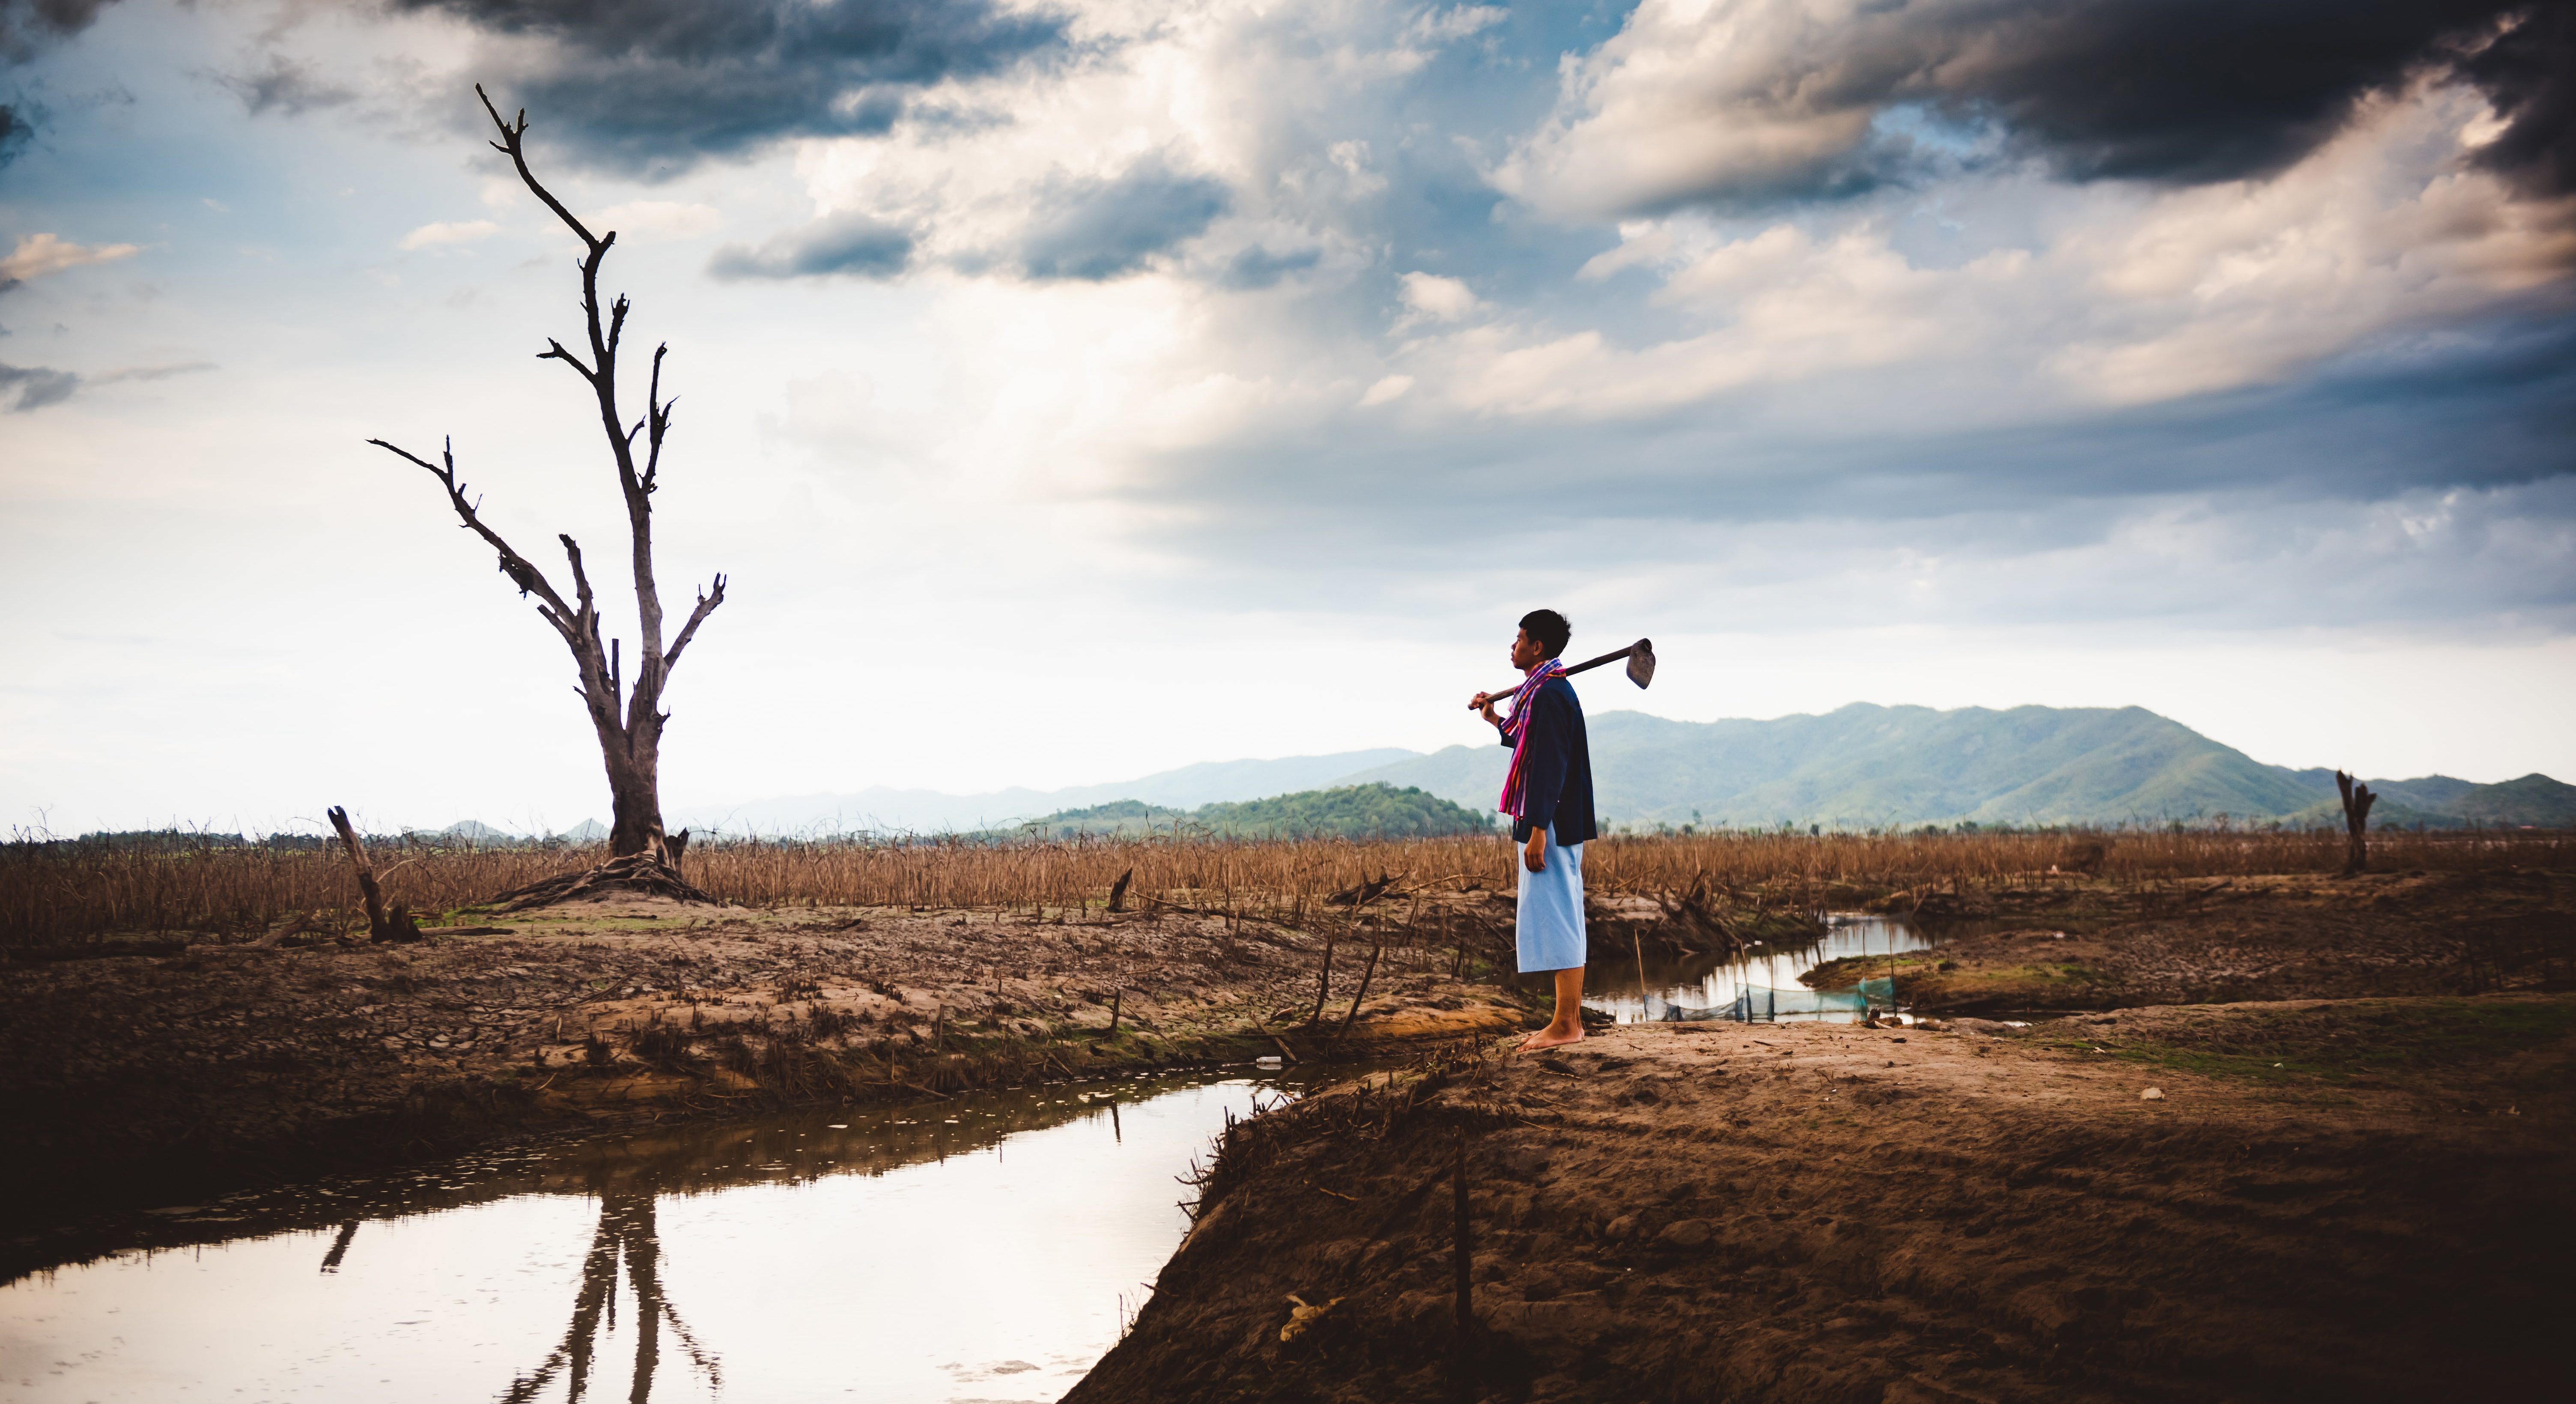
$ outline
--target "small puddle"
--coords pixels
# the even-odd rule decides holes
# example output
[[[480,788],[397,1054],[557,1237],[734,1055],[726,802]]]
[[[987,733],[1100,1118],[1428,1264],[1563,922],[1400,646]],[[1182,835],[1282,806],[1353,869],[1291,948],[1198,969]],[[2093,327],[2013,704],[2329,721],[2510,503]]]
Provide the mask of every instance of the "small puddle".
[[[0,1394],[21,1401],[460,1400],[1034,1401],[1060,1398],[1115,1341],[1186,1229],[1178,1181],[1226,1122],[1298,1090],[1291,1075],[1200,1074],[964,1096],[925,1107],[774,1115],[752,1123],[686,1125],[475,1156],[404,1174],[323,1181],[152,1210],[98,1230],[115,1252],[0,1286]]]
[[[1892,1007],[1892,978],[1885,972],[1845,991],[1812,991],[1799,977],[1827,962],[1931,949],[1933,943],[1900,917],[1861,913],[1827,913],[1827,934],[1812,946],[1777,948],[1739,959],[1709,957],[1675,964],[1647,961],[1642,978],[1634,962],[1612,959],[1594,963],[1586,973],[1584,1006],[1610,1014],[1618,1023],[1717,1020],[1858,1022],[1870,1008],[1885,1011]]]

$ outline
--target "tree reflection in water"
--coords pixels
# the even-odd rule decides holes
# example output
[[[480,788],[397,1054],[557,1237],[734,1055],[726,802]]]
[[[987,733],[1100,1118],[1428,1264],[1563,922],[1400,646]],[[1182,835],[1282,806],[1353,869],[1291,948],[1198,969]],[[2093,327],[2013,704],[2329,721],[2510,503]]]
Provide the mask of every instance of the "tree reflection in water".
[[[718,1359],[697,1342],[666,1296],[656,1221],[656,1197],[883,1175],[908,1167],[996,1150],[1010,1137],[1098,1117],[1123,1145],[1122,1104],[1145,1104],[1177,1090],[1236,1082],[1223,1073],[1203,1072],[1168,1078],[1101,1080],[1081,1089],[1057,1084],[980,1092],[928,1109],[905,1104],[867,1110],[836,1108],[746,1121],[674,1123],[565,1142],[537,1142],[365,1177],[288,1183],[226,1199],[221,1215],[175,1216],[145,1212],[101,1219],[81,1232],[38,1239],[0,1236],[0,1291],[17,1278],[123,1253],[155,1254],[306,1231],[326,1236],[320,1272],[335,1278],[366,1257],[353,1241],[367,1222],[421,1221],[471,1206],[556,1196],[585,1198],[599,1206],[595,1237],[580,1264],[568,1329],[532,1373],[512,1379],[500,1397],[514,1404],[588,1399],[603,1349],[613,1349],[622,1272],[635,1314],[636,1358],[628,1399],[649,1400],[665,1345],[664,1327],[712,1389],[722,1385]],[[348,1311],[365,1312],[385,1286],[359,1273]],[[105,1339],[121,1317],[97,1323]]]
[[[696,1367],[705,1373],[711,1387],[721,1387],[719,1362],[699,1345],[667,1298],[662,1288],[654,1195],[645,1192],[601,1190],[599,1224],[583,1266],[569,1326],[563,1341],[533,1374],[519,1378],[503,1397],[505,1404],[527,1404],[559,1374],[568,1374],[567,1404],[578,1404],[587,1392],[595,1343],[604,1316],[609,1330],[614,1331],[619,1264],[622,1257],[635,1302],[637,1349],[629,1396],[630,1404],[646,1404],[659,1363],[659,1332],[665,1321]]]

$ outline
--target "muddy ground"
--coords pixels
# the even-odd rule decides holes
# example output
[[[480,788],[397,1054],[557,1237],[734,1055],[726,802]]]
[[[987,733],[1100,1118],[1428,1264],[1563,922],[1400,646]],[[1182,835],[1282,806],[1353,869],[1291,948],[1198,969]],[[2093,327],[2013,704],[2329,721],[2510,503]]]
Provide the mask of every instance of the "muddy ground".
[[[1830,1401],[2559,1398],[2564,1324],[2576,1298],[2569,1187],[2576,1184],[2576,996],[2527,994],[2143,1008],[2004,1034],[1823,1025],[1624,1026],[1555,1055],[1508,1055],[1491,1040],[1437,1068],[1327,1095],[1246,1124],[1228,1138],[1191,1233],[1132,1332],[1068,1398],[1068,1404],[1158,1400]],[[1474,1330],[1456,1364],[1452,1164],[1463,1141],[1469,1192]]]
[[[1322,938],[1270,924],[1189,913],[1133,914],[874,909],[764,911],[650,900],[489,918],[498,929],[399,946],[282,948],[210,943],[165,956],[120,956],[1,966],[0,1123],[10,1126],[13,1154],[0,1159],[0,1192],[20,1241],[93,1208],[435,1153],[528,1132],[691,1115],[736,1115],[773,1103],[904,1099],[1155,1066],[1365,1055],[1382,1046],[1521,1025],[1528,1011],[1498,988],[1450,979],[1453,952],[1391,950],[1382,957],[1360,1016],[1342,1033],[1374,929],[1364,921],[1341,951],[1326,1022],[1311,1029]]]
[[[0,1160],[0,1269],[40,1266],[84,1215],[574,1129],[810,1103],[881,1101],[1274,1054],[1318,1062],[1484,1039],[1482,1056],[1395,1090],[1345,1094],[1249,1123],[1152,1307],[1077,1398],[1446,1398],[1449,1243],[1434,1174],[1468,1131],[1477,1233],[1478,1390],[1495,1398],[1877,1400],[2461,1397],[2464,1384],[2546,1387],[2532,1349],[2567,1312],[2570,987],[2576,974],[2576,876],[2504,872],[2128,885],[2084,878],[1823,899],[1913,913],[1941,946],[1900,960],[1900,992],[1953,1020],[1950,1032],[1708,1024],[1619,1028],[1553,1060],[1499,1058],[1493,1038],[1543,1011],[1481,964],[1494,950],[1390,942],[1346,1038],[1340,1023],[1375,935],[1439,910],[1444,933],[1507,931],[1509,899],[1485,892],[1403,893],[1404,916],[1327,911],[1306,930],[1197,912],[706,908],[658,901],[465,919],[503,928],[395,947],[197,945],[166,953],[0,964],[0,1110],[16,1153]],[[1653,900],[1610,898],[1594,946],[1605,959],[1724,934]],[[1325,932],[1341,936],[1325,1023],[1311,1027]],[[1289,1293],[1330,1308],[1285,1344]],[[1992,1038],[1968,1018],[2026,1014],[2037,1028]]]
[[[2519,989],[2576,989],[2576,874],[2508,870],[2482,873],[2389,873],[2342,879],[2316,874],[2126,886],[2072,878],[1956,893],[1899,894],[1876,905],[1910,915],[1940,948],[1893,958],[1900,1002],[1931,1013],[2003,1015],[2290,998],[2471,993]],[[1808,977],[1817,988],[1847,987],[1861,978],[1891,974],[1889,957],[1835,961]]]

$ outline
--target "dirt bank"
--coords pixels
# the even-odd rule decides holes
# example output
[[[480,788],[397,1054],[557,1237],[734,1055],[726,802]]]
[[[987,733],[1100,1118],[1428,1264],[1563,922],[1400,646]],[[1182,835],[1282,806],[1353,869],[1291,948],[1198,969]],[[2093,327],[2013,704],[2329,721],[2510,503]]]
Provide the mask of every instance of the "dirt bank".
[[[1928,1012],[1997,1014],[2104,1009],[2163,1004],[2576,988],[2576,875],[2528,870],[2482,873],[2390,873],[2350,879],[2301,875],[2117,886],[2076,878],[1949,893],[1904,894],[1886,903],[1942,942],[1936,951],[1830,963],[1809,977],[1817,988],[1835,988],[1895,970],[1900,1000]]]
[[[2576,996],[2508,995],[2134,1009],[2011,1035],[1821,1026],[1660,1025],[1623,1028],[1555,1057],[1497,1056],[1498,1042],[1433,1070],[1316,1098],[1237,1128],[1216,1164],[1197,1223],[1132,1332],[1067,1403],[1175,1399],[1396,1401],[1451,1398],[1452,1238],[1448,1163],[1464,1135],[1472,1200],[1476,1397],[1551,1400],[2153,1400],[2545,1397],[2563,1372],[2554,1334],[2576,1302],[2568,1185],[2576,1182]],[[1294,1298],[1325,1310],[1292,1333]]]
[[[1342,948],[1324,1026],[1312,1029],[1321,939],[1270,924],[1187,913],[1111,916],[1097,910],[1042,922],[1023,910],[710,909],[655,900],[490,919],[502,929],[399,947],[277,949],[201,944],[179,952],[0,967],[1,1112],[16,1151],[0,1163],[0,1189],[22,1229],[60,1221],[90,1206],[429,1153],[531,1130],[693,1114],[732,1114],[774,1103],[931,1097],[969,1087],[1265,1055],[1335,1057],[1521,1023],[1527,1012],[1494,988],[1451,981],[1449,954],[1391,948],[1382,958],[1360,1016],[1339,1036],[1374,933],[1365,916]]]

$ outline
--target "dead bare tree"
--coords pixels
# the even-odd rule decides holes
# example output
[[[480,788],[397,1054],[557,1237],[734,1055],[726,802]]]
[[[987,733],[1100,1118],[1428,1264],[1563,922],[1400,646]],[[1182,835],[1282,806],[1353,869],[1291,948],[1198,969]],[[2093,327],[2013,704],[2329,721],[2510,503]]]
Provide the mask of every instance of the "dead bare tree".
[[[2379,795],[2339,769],[2335,774],[2341,797],[2347,832],[2347,856],[2342,875],[2351,876],[2365,872],[2367,865],[2367,814]]]
[[[367,441],[428,471],[440,482],[461,525],[498,553],[499,569],[526,595],[538,596],[537,612],[569,648],[579,673],[578,688],[603,753],[614,811],[609,840],[612,860],[642,856],[652,865],[674,869],[685,834],[665,836],[658,801],[658,747],[670,715],[660,708],[671,672],[705,620],[725,599],[726,578],[718,573],[666,649],[663,608],[653,568],[652,500],[675,402],[660,397],[659,380],[667,343],[653,351],[645,414],[628,424],[618,400],[619,354],[630,303],[622,293],[603,311],[599,289],[600,269],[617,236],[614,231],[595,235],[529,169],[524,140],[529,124],[524,110],[506,121],[478,84],[476,91],[499,134],[492,147],[509,157],[524,185],[581,240],[586,253],[580,265],[588,347],[587,359],[552,338],[538,359],[560,360],[580,376],[594,399],[628,513],[639,638],[638,669],[629,691],[622,673],[622,639],[602,640],[600,615],[579,547],[570,535],[560,535],[575,590],[569,603],[542,571],[487,525],[458,475],[450,439],[436,463],[379,438]]]

